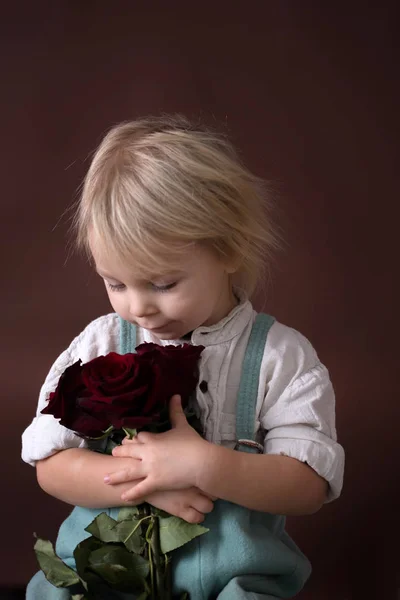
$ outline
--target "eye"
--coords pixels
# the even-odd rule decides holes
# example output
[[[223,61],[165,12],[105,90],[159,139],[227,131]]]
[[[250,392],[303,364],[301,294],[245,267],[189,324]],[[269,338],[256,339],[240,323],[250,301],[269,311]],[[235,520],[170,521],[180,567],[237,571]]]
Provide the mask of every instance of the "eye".
[[[151,285],[154,291],[159,292],[166,292],[174,288],[177,284],[177,282],[172,282],[174,283],[171,283],[163,285],[157,285],[153,283],[151,283]]]
[[[125,285],[123,284],[112,284],[107,281],[106,280],[106,284],[111,291],[122,291],[125,289]]]

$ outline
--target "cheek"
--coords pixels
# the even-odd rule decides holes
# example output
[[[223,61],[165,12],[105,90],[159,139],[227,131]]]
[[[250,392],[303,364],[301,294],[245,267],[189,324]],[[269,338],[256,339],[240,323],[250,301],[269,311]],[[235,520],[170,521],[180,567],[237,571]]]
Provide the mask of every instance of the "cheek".
[[[182,320],[188,322],[198,322],[197,326],[208,317],[209,310],[207,300],[203,290],[202,294],[195,296],[191,296],[190,298],[182,299],[174,305],[174,311],[177,320]]]
[[[110,291],[107,285],[106,284],[105,288],[108,298],[112,306],[114,305],[114,299],[113,295]]]
[[[184,320],[192,315],[195,309],[193,301],[191,297],[188,297],[186,294],[178,295],[179,294],[172,296],[166,301],[162,303],[161,309],[163,313],[169,317],[174,320]]]
[[[114,293],[110,292],[106,287],[107,294],[111,305],[115,312],[116,312],[123,317],[125,313],[125,309],[122,297],[120,298],[117,293]]]

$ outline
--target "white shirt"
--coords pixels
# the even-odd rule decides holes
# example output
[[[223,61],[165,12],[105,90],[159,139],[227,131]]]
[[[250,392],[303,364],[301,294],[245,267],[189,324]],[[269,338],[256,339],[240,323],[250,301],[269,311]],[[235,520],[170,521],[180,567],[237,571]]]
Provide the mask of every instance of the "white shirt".
[[[255,424],[256,440],[263,444],[265,453],[285,455],[305,462],[329,483],[328,502],[339,496],[342,488],[344,464],[344,450],[337,442],[335,423],[335,397],[327,369],[322,365],[309,341],[297,331],[275,321],[269,332],[261,366]],[[205,346],[200,359],[200,376],[196,396],[205,436],[208,441],[230,447],[235,447],[236,407],[243,359],[256,314],[250,302],[244,298],[222,321],[210,327],[201,326],[192,333],[191,344]],[[90,323],[53,364],[40,392],[36,416],[22,435],[22,459],[31,465],[63,449],[87,446],[84,440],[63,426],[51,415],[39,414],[47,403],[50,392],[55,390],[60,376],[66,368],[80,359],[85,363],[98,356],[120,351],[119,343],[120,327],[119,317],[114,313],[100,317]],[[146,330],[138,328],[137,343],[152,342],[164,345],[182,343],[182,341],[160,340]]]

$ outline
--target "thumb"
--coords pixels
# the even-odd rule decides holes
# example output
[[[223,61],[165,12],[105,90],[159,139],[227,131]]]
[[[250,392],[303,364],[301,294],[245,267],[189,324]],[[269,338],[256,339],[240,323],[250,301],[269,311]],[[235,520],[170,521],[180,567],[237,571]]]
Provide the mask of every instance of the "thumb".
[[[171,399],[169,409],[170,417],[170,421],[173,429],[187,422],[186,417],[183,410],[181,401],[181,397],[178,395],[174,395]]]

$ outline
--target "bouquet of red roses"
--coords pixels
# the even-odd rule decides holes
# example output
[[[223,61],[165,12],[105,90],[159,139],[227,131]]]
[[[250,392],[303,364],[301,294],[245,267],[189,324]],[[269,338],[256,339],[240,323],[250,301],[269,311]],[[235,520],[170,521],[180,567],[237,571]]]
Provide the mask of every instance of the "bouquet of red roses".
[[[188,421],[198,429],[194,413],[190,411],[189,400],[198,383],[198,362],[203,346],[161,346],[146,342],[137,347],[136,352],[122,355],[114,353],[98,357],[83,365],[80,360],[68,367],[61,376],[55,391],[50,394],[48,405],[41,412],[58,418],[61,424],[87,440],[90,448],[107,454],[127,436],[132,437],[139,431],[163,432],[169,429],[169,403],[172,396],[179,393]],[[172,598],[169,553],[209,530],[199,525],[189,523],[144,503],[138,506],[121,508],[116,521],[104,512],[100,513],[85,530],[92,535],[79,543],[74,552],[76,571],[67,566],[56,554],[50,542],[38,539],[35,545],[35,551],[41,568],[50,582],[57,587],[68,587],[75,591],[73,597],[80,600],[102,597],[103,593],[121,592],[123,598],[134,600],[168,600]]]

